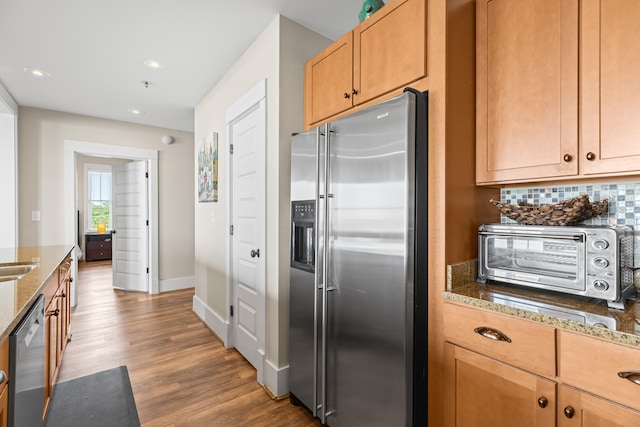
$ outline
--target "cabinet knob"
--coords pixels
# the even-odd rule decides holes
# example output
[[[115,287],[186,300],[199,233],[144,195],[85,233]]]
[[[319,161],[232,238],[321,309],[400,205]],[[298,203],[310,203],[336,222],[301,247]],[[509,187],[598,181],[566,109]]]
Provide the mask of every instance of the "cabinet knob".
[[[538,405],[542,408],[546,408],[548,404],[548,399],[545,397],[543,396],[538,398]]]
[[[344,98],[346,99],[350,98],[350,97],[349,93],[345,92],[344,94]]]
[[[357,95],[358,93],[359,92],[355,89],[352,89],[352,90],[351,94],[353,95]]]
[[[571,162],[573,158],[570,154],[566,154],[563,156],[563,160],[566,162]]]
[[[573,407],[569,406],[568,406],[564,408],[564,414],[567,418],[571,418],[575,415],[575,411]]]
[[[4,383],[6,381],[7,377],[6,373],[2,370],[0,370],[0,384]]]
[[[593,152],[588,152],[586,155],[586,159],[589,161],[591,161],[595,160],[596,156]]]
[[[58,316],[60,314],[60,310],[58,309],[56,309],[47,313],[51,316]]]

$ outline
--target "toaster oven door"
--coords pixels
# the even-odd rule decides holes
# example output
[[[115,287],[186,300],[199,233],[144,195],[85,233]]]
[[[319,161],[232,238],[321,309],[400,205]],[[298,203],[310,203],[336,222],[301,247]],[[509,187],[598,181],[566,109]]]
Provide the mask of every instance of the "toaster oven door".
[[[479,233],[481,253],[480,257],[479,274],[479,279],[489,279],[555,290],[564,290],[574,294],[585,290],[585,250],[584,246],[585,236],[567,235],[516,235],[493,233]]]

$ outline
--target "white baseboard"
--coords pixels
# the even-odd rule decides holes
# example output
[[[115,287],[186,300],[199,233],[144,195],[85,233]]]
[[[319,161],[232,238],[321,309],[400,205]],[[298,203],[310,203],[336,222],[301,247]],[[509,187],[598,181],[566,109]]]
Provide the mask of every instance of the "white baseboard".
[[[223,319],[203,302],[197,295],[194,295],[193,300],[193,310],[213,332],[221,338],[226,348],[230,348],[229,333],[230,335],[230,326],[228,321]]]
[[[159,283],[159,292],[166,292],[185,289],[194,288],[195,286],[195,276],[190,276],[188,277],[184,277],[168,279],[160,280]]]
[[[289,393],[289,365],[279,368],[272,364],[269,360],[265,360],[264,367],[264,386],[268,388],[275,397],[282,397]]]

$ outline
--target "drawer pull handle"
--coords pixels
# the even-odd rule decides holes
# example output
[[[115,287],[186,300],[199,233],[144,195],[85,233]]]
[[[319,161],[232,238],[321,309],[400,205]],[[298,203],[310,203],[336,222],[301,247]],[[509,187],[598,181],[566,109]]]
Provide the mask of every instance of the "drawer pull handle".
[[[51,316],[56,316],[56,317],[60,314],[60,310],[58,309],[54,309],[56,310],[49,311],[47,314]]]
[[[546,408],[548,404],[548,400],[546,397],[542,396],[543,397],[538,398],[538,405],[542,408]]]
[[[618,376],[632,382],[637,385],[640,385],[640,372],[638,371],[620,371],[622,372],[618,372]]]
[[[496,329],[484,326],[474,328],[474,332],[479,334],[486,338],[498,341],[504,341],[510,343],[513,341],[509,337],[502,332]]]

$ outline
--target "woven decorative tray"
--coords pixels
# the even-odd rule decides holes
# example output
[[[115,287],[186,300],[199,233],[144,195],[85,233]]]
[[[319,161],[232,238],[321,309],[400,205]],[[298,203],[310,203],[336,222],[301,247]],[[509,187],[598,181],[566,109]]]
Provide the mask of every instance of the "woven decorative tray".
[[[596,202],[589,202],[589,195],[581,195],[570,199],[566,200],[556,204],[536,206],[524,203],[518,204],[501,203],[492,199],[490,201],[502,214],[520,224],[535,225],[574,225],[586,220],[600,215],[608,210],[608,199]]]

